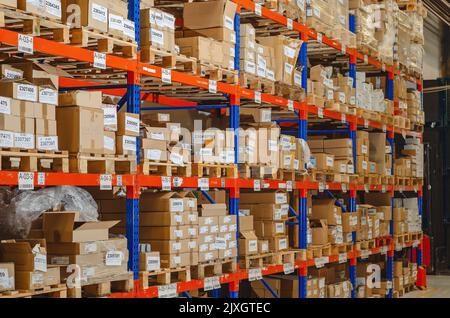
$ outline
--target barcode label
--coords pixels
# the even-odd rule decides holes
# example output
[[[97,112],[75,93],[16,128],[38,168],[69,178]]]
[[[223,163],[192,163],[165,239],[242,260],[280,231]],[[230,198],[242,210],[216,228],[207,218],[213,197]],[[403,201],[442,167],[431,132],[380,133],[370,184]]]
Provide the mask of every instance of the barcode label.
[[[45,185],[45,173],[41,172],[39,172],[38,175],[38,185]]]
[[[347,254],[345,253],[340,253],[339,256],[338,261],[339,259],[339,264],[346,263],[347,261]]]
[[[104,174],[100,175],[100,190],[112,190],[112,175],[107,174]]]
[[[210,93],[217,93],[217,81],[213,80],[209,80],[209,82],[208,89]]]
[[[262,278],[262,272],[260,268],[256,268],[258,269],[249,269],[248,275],[248,279],[251,283],[251,281],[261,280]]]
[[[177,291],[177,285],[178,284],[174,283],[173,284],[158,286],[158,297],[161,298],[173,298],[178,296]]]
[[[198,186],[201,190],[206,191],[210,190],[209,189],[209,179],[207,178],[199,178],[198,181]]]
[[[94,67],[101,69],[106,69],[106,53],[94,52]]]
[[[255,4],[255,14],[258,16],[262,16],[262,6],[259,4]]]
[[[162,179],[162,190],[165,191],[170,191],[171,189],[171,177],[161,177]]]
[[[261,189],[261,181],[259,180],[254,180],[254,191],[260,191]]]
[[[167,69],[162,69],[162,82],[165,83],[171,84],[172,83],[171,76],[171,70]]]
[[[216,289],[218,289],[221,287],[219,277],[215,276],[213,277],[208,277],[204,279],[204,291],[208,291]]]
[[[294,272],[295,268],[293,263],[286,263],[284,264],[283,265],[283,269],[285,275],[290,274]]]
[[[260,105],[261,101],[261,92],[257,91],[255,91],[255,103],[259,103]]]
[[[34,190],[34,173],[32,172],[19,172],[18,177],[18,189],[21,190]]]
[[[22,34],[18,34],[18,51],[21,52],[29,54],[33,54],[34,52],[34,43],[33,36],[24,35]]]

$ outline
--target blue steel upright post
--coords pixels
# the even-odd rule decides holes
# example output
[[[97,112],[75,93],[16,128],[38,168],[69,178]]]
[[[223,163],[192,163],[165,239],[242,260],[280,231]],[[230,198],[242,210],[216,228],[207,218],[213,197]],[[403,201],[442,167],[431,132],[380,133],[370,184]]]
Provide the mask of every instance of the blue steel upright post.
[[[137,175],[135,178],[134,186],[127,186],[126,215],[126,235],[128,243],[129,258],[128,267],[133,272],[135,281],[139,278],[139,204],[139,194],[140,190]],[[140,114],[140,80],[139,73],[136,68],[135,72],[129,71],[127,75],[127,112]],[[135,22],[135,40],[138,45],[138,51],[137,58],[139,62],[140,30],[140,0],[128,0],[128,19]],[[139,137],[136,137],[136,157],[137,163],[139,166],[139,144],[140,146]]]
[[[236,90],[235,94],[230,96],[230,128],[234,130],[234,144],[235,164],[238,165],[239,153],[239,134],[240,118],[239,107],[240,103],[239,90],[239,82],[236,86]],[[237,245],[239,241],[239,190],[238,179],[234,179],[233,185],[230,189],[230,196],[229,200],[230,214],[236,215],[237,224],[236,235]],[[240,63],[240,7],[238,5],[234,20],[235,37],[236,41],[235,46],[235,54],[234,67],[239,75]],[[229,298],[238,298],[239,292],[239,280],[229,282]],[[237,266],[239,266],[239,262],[237,262]]]
[[[306,99],[299,112],[299,125],[298,138],[307,140],[307,128],[308,120],[307,99],[308,93],[307,88],[308,68],[307,57],[308,37],[306,33],[301,33],[302,45],[299,56],[299,63],[302,68],[302,87],[305,93]],[[299,249],[306,252],[307,248],[307,198],[308,190],[302,187],[299,191],[299,210],[297,221],[299,224],[298,238],[299,244]],[[299,298],[307,298],[307,266],[299,268],[297,272],[298,278],[298,294]]]

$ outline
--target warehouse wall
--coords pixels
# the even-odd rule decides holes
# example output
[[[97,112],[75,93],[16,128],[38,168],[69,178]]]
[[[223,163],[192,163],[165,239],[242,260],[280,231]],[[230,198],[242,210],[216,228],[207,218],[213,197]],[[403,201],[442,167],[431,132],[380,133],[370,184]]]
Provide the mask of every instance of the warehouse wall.
[[[443,76],[441,64],[442,64],[443,38],[442,40],[443,32],[443,28],[442,24],[438,18],[430,12],[429,12],[424,24],[425,51],[424,56],[424,80],[435,79]]]

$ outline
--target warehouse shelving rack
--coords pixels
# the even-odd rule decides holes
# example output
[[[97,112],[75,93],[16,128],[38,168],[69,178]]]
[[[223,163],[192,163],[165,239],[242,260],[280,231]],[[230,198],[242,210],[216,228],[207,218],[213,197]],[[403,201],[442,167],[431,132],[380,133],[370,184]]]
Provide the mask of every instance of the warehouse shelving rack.
[[[230,127],[235,130],[239,128],[239,107],[242,100],[255,100],[255,91],[226,83],[209,81],[208,79],[175,71],[170,71],[170,81],[207,90],[216,85],[217,93],[225,94],[228,98],[226,105],[199,105],[198,103],[151,93],[141,92],[141,78],[146,77],[162,79],[163,68],[139,61],[140,25],[140,0],[128,0],[129,19],[135,22],[135,37],[138,44],[138,54],[136,59],[126,59],[106,54],[106,67],[127,72],[127,85],[103,85],[93,82],[69,78],[60,78],[61,90],[80,89],[100,90],[105,93],[122,97],[118,107],[126,103],[128,112],[141,113],[141,100],[166,105],[163,109],[221,108],[230,107]],[[418,90],[422,92],[422,81],[400,73],[394,66],[384,64],[359,52],[355,49],[343,47],[340,43],[249,0],[231,0],[239,6],[234,21],[236,36],[235,70],[239,70],[239,34],[241,10],[246,10],[297,32],[303,42],[298,63],[303,66],[302,86],[307,94],[307,65],[308,41],[316,40],[349,56],[349,76],[353,78],[356,86],[356,71],[358,61],[387,73],[387,98],[393,101],[394,93],[393,82],[394,76],[402,76],[416,84]],[[350,136],[355,147],[357,126],[385,131],[392,148],[394,144],[394,134],[401,134],[421,138],[422,134],[351,115],[345,115],[335,111],[324,109],[322,115],[317,107],[268,94],[261,93],[261,102],[293,110],[298,117],[297,123],[298,127],[297,137],[307,140],[308,130],[308,115],[318,115],[348,124]],[[393,198],[395,191],[417,192],[419,203],[419,213],[422,214],[422,189],[413,186],[371,185],[349,184],[345,190],[340,183],[326,183],[294,181],[292,185],[292,191],[297,191],[300,197],[296,224],[299,228],[300,249],[306,249],[307,194],[309,190],[349,192],[348,211],[356,211],[356,201],[357,193],[363,191],[376,191],[389,192]],[[137,175],[112,175],[112,186],[126,187],[127,193],[126,228],[130,255],[129,268],[134,274],[134,278],[138,280],[139,206],[140,187],[162,188],[163,177]],[[41,38],[35,37],[33,43],[34,51],[49,56],[56,56],[93,64],[95,52],[82,48],[70,46]],[[99,186],[101,176],[97,174],[63,173],[43,173],[35,172],[34,185],[38,187],[60,185]],[[254,189],[255,179],[206,178],[210,188],[226,188],[230,193],[229,212],[238,216],[240,189]],[[249,272],[239,269],[236,273],[220,276],[220,284],[229,284],[229,297],[238,298],[239,282],[249,278]],[[295,266],[299,279],[299,298],[306,298],[307,268],[316,265],[315,260],[296,261]],[[369,254],[387,254],[387,280],[392,282],[393,276],[392,268],[394,253],[397,248],[392,243],[388,246],[373,248]],[[137,280],[135,291],[128,293],[115,293],[110,297],[158,297],[158,286],[141,291]],[[173,189],[182,188],[199,189],[199,178],[192,177],[186,178],[171,177],[170,182]],[[344,256],[350,263],[350,278],[352,285],[356,287],[356,263],[358,257],[364,256],[355,248]],[[2,45],[17,47],[19,33],[1,28],[0,41]],[[179,282],[175,284],[178,293],[186,292],[204,287],[204,280],[193,280],[188,282]],[[0,171],[0,185],[18,186],[18,172]],[[287,182],[279,180],[259,180],[261,184],[261,189],[287,189]],[[284,272],[283,265],[265,267],[262,271],[263,276]],[[421,256],[422,246],[410,242],[403,247],[417,247],[417,262],[420,267],[422,260]],[[328,263],[342,262],[343,255],[329,256]],[[350,14],[350,30],[354,31],[355,17]],[[353,287],[352,297],[356,297],[356,291]],[[235,149],[236,163],[239,149]],[[215,289],[214,296],[219,296],[219,292]],[[393,297],[391,287],[388,297]],[[139,148],[137,158],[139,165]],[[354,232],[353,239],[357,238]]]

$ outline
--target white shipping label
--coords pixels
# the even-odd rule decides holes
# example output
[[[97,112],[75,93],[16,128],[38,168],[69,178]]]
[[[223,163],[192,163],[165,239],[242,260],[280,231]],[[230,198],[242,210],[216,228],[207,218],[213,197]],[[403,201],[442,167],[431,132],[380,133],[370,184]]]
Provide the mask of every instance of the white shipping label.
[[[45,137],[39,136],[37,139],[37,146],[36,144],[37,149],[42,150],[58,150],[58,137],[56,136],[43,136]]]
[[[329,263],[329,257],[327,256],[323,256],[325,257],[318,257],[314,259],[314,261],[316,268],[320,268],[324,267],[325,264]]]
[[[257,91],[255,91],[255,103],[259,103],[260,105],[261,101],[261,92]]]
[[[299,73],[295,73],[294,76],[294,85],[298,86],[299,87],[303,86],[302,85],[302,75]]]
[[[292,60],[295,56],[296,51],[292,48],[288,46],[284,46],[284,55],[288,57],[288,58],[292,58]]]
[[[37,271],[47,272],[47,256],[44,254],[36,253],[34,256],[34,269]]]
[[[234,31],[234,23],[233,19],[228,16],[225,15],[224,18],[224,24],[225,28],[230,29],[228,30]]]
[[[256,67],[255,63],[254,63],[250,61],[246,61],[244,67],[245,72],[248,73],[252,74],[256,74]]]
[[[197,241],[189,241],[188,244],[188,248],[191,249],[195,249],[197,246]],[[188,229],[191,230],[193,229]]]
[[[164,12],[162,12],[163,26],[166,27],[171,30],[175,30],[175,17],[172,15],[168,13]]]
[[[287,21],[287,27],[289,30],[293,30],[293,20],[288,18]]]
[[[258,192],[259,191],[261,190],[261,181],[259,180],[255,180],[253,181],[254,183],[254,191]]]
[[[261,4],[255,4],[255,14],[258,16],[262,16],[262,8]]]
[[[104,174],[100,175],[100,190],[112,190],[112,175],[108,174]]]
[[[172,83],[171,72],[171,70],[169,69],[162,69],[162,82],[164,83],[168,83],[168,84]]]
[[[278,243],[278,246],[279,250],[283,250],[287,248],[287,240],[285,239],[280,239]]]
[[[227,246],[227,242],[225,238],[221,237],[216,237],[215,242],[216,249],[221,250],[225,250]]]
[[[124,19],[123,22],[123,29],[124,35],[134,40],[135,38],[135,24],[133,21],[126,19]]]
[[[156,140],[165,140],[165,136],[163,132],[151,132],[150,137],[151,139]]]
[[[97,243],[95,242],[91,242],[93,243],[87,243],[84,247],[85,254],[86,253],[96,253],[97,251]]]
[[[69,265],[70,260],[68,256],[55,256],[51,258],[50,263],[50,264],[55,265]]]
[[[10,69],[5,69],[4,72],[4,77],[7,79],[20,79],[22,78],[22,74],[21,72],[17,72]]]
[[[146,261],[146,270],[149,271],[155,271],[160,269],[160,257],[158,256],[147,256]]]
[[[130,131],[135,133],[139,133],[139,128],[140,122],[139,118],[137,118],[129,116],[125,116],[125,127],[126,131]]]
[[[326,165],[329,167],[333,167],[334,165],[334,161],[333,157],[331,157],[327,156],[326,159]]]
[[[177,199],[173,198],[175,199],[170,199],[170,212],[183,212],[184,210],[184,204],[183,199]]]
[[[275,74],[273,70],[271,70],[267,69],[266,72],[266,78],[272,81],[275,81]]]
[[[171,189],[171,177],[167,177],[163,176],[161,177],[162,185],[162,190],[165,191],[170,191]],[[176,221],[180,223],[182,222],[180,221]],[[181,219],[181,216],[180,217]]]
[[[21,190],[34,190],[34,173],[32,172],[19,172],[18,175],[18,189]]]
[[[124,28],[123,21],[124,23],[124,20],[122,16],[117,15],[110,13],[109,16],[109,28],[112,29],[114,29],[123,32]]]
[[[31,284],[34,285],[42,285],[44,282],[44,275],[39,273],[33,273],[31,277]]]
[[[0,131],[0,147],[4,147],[6,148],[10,147],[14,147],[14,134],[13,132],[5,131]]]
[[[341,114],[341,121],[342,123],[346,123],[346,115],[345,114]]]
[[[287,203],[287,197],[286,193],[276,193],[275,196],[275,203],[278,204],[283,204]]]
[[[103,108],[104,124],[104,126],[112,126],[110,125],[116,126],[117,124],[117,111],[116,107],[109,107],[109,106]]]
[[[327,99],[329,100],[333,100],[334,98],[334,91],[332,90],[327,90]]]
[[[209,179],[207,178],[199,178],[198,181],[198,186],[201,190],[206,191],[210,190],[209,189]]]
[[[113,151],[116,143],[115,144],[114,139],[105,135],[104,137],[103,135],[103,148],[106,149]]]
[[[135,152],[136,150],[136,137],[128,136],[123,136],[122,144],[123,150]]]
[[[248,251],[251,252],[256,252],[257,250],[257,240],[249,240],[248,245]]]
[[[101,69],[106,69],[106,53],[94,52],[94,64],[93,62],[94,67]]]
[[[161,45],[164,45],[164,34],[163,32],[156,29],[152,28],[150,34],[150,41],[153,43]]]
[[[209,82],[208,89],[210,93],[217,93],[217,81],[213,80],[209,80]]]
[[[322,43],[323,39],[323,37],[322,33],[319,33],[318,31],[317,36],[317,41],[320,43]]]
[[[361,145],[361,153],[363,154],[367,154],[368,152],[367,146],[365,145]]]
[[[284,223],[275,223],[275,233],[278,234],[283,234],[285,232],[285,228]]]
[[[15,278],[11,277],[10,279],[9,274],[9,273],[7,268],[0,268],[0,287],[3,288],[12,288],[12,280]]]
[[[175,237],[178,238],[183,238],[183,231],[181,230],[174,230]]]
[[[45,185],[45,173],[43,172],[39,172],[38,175],[38,179],[37,184],[40,185]]]
[[[313,15],[318,18],[320,18],[321,14],[321,12],[319,8],[318,7],[314,7],[313,10]]]
[[[370,251],[368,250],[361,250],[361,258],[363,259],[367,259],[370,255]]]
[[[347,253],[340,253],[339,256],[339,264],[346,263],[347,261]]]
[[[339,100],[341,103],[345,103],[346,101],[346,96],[344,92],[339,92]]]
[[[250,282],[253,281],[261,280],[262,278],[262,272],[260,268],[256,268],[252,269],[249,269],[248,274],[248,279]]]
[[[188,235],[192,237],[198,236],[197,235],[197,228],[195,227],[191,227],[193,228],[188,228]],[[195,242],[194,240],[193,242]],[[192,243],[191,241],[190,243]]]
[[[204,280],[204,291],[208,291],[221,288],[219,276],[214,276],[212,277],[206,277]]]
[[[288,110],[293,111],[294,111],[294,101],[292,100],[288,100]]]
[[[284,263],[283,266],[283,271],[285,275],[290,274],[294,272],[295,268],[294,264],[292,263]]]
[[[34,50],[34,45],[33,36],[24,35],[22,34],[18,34],[18,51],[21,52],[29,54],[33,54]]]
[[[1,97],[0,95],[0,113],[5,114],[11,114],[11,99],[6,97]]]
[[[181,243],[179,242],[174,242],[172,245],[172,249],[173,251],[177,251],[181,250]]]
[[[92,2],[91,14],[92,18],[99,21],[103,23],[107,23],[108,9],[105,7],[96,3]]]
[[[285,65],[284,69],[286,73],[290,75],[291,74],[292,74],[294,67],[292,64],[286,62]]]
[[[37,87],[33,85],[25,84],[19,83],[21,84],[17,84],[17,89],[16,93],[17,99],[29,101],[37,101],[38,92],[37,91]]]
[[[173,298],[178,296],[177,289],[177,283],[173,283],[173,284],[158,286],[158,297],[161,298]]]
[[[161,159],[162,151],[158,149],[147,149],[146,152],[146,158],[152,160],[159,160]]]

